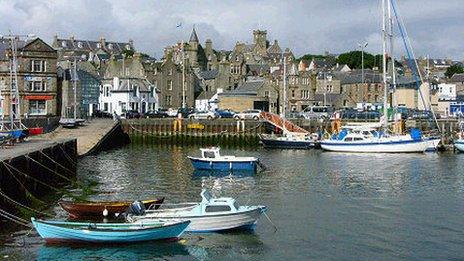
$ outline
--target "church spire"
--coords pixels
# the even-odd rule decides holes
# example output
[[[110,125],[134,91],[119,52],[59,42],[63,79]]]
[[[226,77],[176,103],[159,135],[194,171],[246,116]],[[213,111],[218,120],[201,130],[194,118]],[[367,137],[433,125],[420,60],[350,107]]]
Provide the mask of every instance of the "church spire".
[[[199,42],[198,37],[194,26],[190,37],[189,42],[194,42],[198,43]]]

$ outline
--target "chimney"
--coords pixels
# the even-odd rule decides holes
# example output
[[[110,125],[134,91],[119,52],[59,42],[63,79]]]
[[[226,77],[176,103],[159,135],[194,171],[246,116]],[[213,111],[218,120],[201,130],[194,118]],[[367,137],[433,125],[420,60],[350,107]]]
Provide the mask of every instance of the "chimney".
[[[106,47],[106,41],[104,37],[100,37],[100,43],[102,47],[102,48]]]
[[[75,39],[74,35],[71,35],[70,38],[71,42],[73,42],[74,44]]]

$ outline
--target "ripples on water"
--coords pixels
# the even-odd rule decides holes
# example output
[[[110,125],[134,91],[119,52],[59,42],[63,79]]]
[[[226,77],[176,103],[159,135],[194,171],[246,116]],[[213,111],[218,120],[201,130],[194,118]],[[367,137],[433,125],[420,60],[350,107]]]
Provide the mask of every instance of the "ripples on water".
[[[96,179],[99,193],[90,197],[95,200],[140,199],[162,196],[170,203],[199,200],[199,194],[202,188],[209,188],[217,195],[229,195],[246,204],[264,204],[269,206],[269,215],[278,228],[276,232],[266,219],[261,219],[255,232],[249,233],[185,235],[180,242],[158,244],[146,243],[120,247],[93,247],[79,248],[43,246],[41,240],[36,236],[26,238],[30,248],[7,247],[1,252],[20,257],[54,258],[66,256],[68,260],[76,259],[107,260],[134,260],[158,258],[237,259],[300,259],[304,258],[327,259],[441,259],[464,258],[464,219],[461,215],[464,211],[464,155],[444,154],[408,154],[404,155],[384,154],[346,154],[315,151],[298,151],[225,149],[222,154],[257,155],[268,168],[264,171],[256,174],[244,173],[225,174],[193,171],[186,155],[199,155],[198,148],[132,145],[125,148],[84,158],[79,164],[79,179]],[[24,237],[16,236],[11,244],[21,243]],[[59,208],[55,208],[58,218],[65,215]]]

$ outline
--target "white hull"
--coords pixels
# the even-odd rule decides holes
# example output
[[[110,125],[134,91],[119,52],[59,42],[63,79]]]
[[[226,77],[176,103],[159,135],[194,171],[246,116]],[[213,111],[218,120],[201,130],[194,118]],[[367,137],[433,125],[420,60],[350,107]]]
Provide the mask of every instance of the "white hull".
[[[148,211],[144,216],[138,217],[133,217],[134,223],[145,222],[150,219],[175,220],[190,220],[191,222],[186,231],[193,232],[210,232],[233,229],[245,227],[248,228],[252,228],[256,223],[263,211],[261,207],[249,210],[240,212],[220,214],[221,213],[197,216],[188,216],[169,211],[162,211],[157,210],[152,212]]]
[[[464,152],[464,140],[460,139],[458,140],[456,140],[454,144],[455,148],[461,152]]]
[[[354,142],[343,144],[339,141],[333,142],[329,141],[325,141],[321,142],[321,148],[328,151],[343,152],[368,153],[420,153],[425,152],[430,145],[429,141],[425,140],[424,141],[414,142],[402,142],[387,144],[389,143],[373,142],[368,143],[364,142],[358,145]]]

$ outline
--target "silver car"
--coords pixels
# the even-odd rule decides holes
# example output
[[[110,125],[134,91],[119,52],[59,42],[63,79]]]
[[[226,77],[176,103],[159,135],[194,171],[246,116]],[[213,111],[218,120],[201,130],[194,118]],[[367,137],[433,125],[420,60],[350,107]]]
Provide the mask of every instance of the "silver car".
[[[246,110],[242,112],[235,115],[234,114],[234,119],[248,119],[259,120],[261,112],[262,112],[261,110],[257,110],[253,109],[254,110]]]

